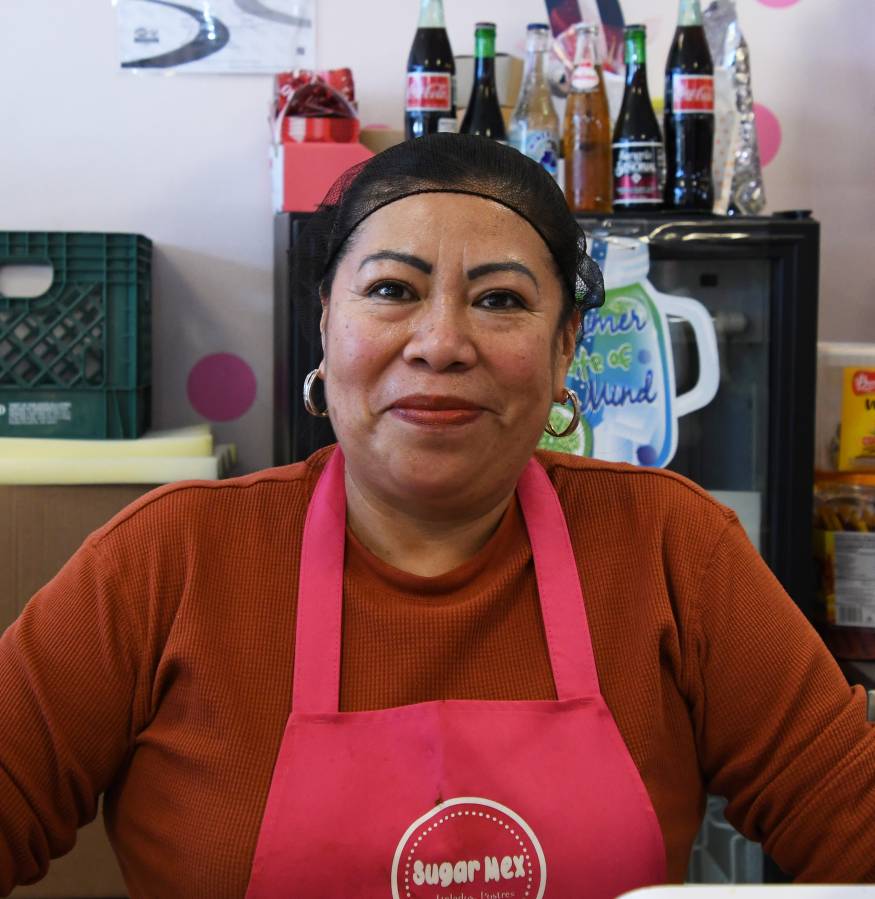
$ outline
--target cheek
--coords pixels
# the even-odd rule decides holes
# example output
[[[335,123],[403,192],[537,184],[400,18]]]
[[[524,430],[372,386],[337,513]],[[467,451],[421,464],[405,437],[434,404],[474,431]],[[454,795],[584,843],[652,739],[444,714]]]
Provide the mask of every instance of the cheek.
[[[515,390],[526,397],[527,402],[549,389],[553,375],[553,355],[550,343],[547,339],[516,341],[507,347],[498,360],[502,380],[509,385],[513,385]]]
[[[376,323],[354,317],[336,316],[331,320],[326,332],[325,349],[325,369],[328,388],[332,391],[334,405],[342,404],[345,397],[371,389],[375,381],[384,370],[391,355],[386,338],[385,328],[381,329]]]

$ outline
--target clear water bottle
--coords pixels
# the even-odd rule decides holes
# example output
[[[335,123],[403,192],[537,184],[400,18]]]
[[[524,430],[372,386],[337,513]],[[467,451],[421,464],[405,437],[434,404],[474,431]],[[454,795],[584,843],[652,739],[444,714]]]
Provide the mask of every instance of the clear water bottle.
[[[547,61],[550,43],[550,30],[548,24],[535,23],[527,25],[527,53],[523,84],[518,101],[510,122],[509,144],[539,163],[555,178],[557,174],[559,151],[559,119],[554,107],[547,75]]]

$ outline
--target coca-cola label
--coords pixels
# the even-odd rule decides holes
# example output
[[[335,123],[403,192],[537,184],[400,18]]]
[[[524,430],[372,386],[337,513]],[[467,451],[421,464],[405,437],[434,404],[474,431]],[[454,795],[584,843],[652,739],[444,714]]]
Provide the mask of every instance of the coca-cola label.
[[[626,142],[613,143],[614,159],[614,205],[649,204],[659,204],[662,200],[659,158],[662,146],[659,142]]]
[[[672,113],[677,114],[689,113],[708,114],[714,114],[714,95],[713,76],[707,75],[690,75],[678,73],[672,73]]]
[[[406,106],[406,111],[450,111],[452,107],[452,78],[449,73],[441,72],[429,72],[419,71],[407,73]]]
[[[859,370],[854,373],[852,380],[853,393],[858,396],[867,396],[875,393],[875,371]]]

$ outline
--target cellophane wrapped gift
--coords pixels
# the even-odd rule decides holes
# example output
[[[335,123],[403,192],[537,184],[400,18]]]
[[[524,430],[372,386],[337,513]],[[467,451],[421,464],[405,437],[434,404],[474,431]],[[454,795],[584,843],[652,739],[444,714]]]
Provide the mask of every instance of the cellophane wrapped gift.
[[[713,163],[715,194],[714,211],[720,214],[754,215],[762,212],[766,204],[756,129],[749,50],[740,28],[734,0],[713,0],[704,12],[704,25],[714,65],[715,107],[715,137]]]
[[[360,131],[353,76],[349,68],[322,71],[298,70],[278,74],[275,79],[275,94],[273,112],[280,141],[345,143],[358,141]]]

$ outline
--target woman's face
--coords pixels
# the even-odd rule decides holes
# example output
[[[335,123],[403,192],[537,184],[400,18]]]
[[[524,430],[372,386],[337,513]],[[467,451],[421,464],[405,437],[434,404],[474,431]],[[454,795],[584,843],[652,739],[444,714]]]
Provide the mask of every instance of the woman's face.
[[[338,267],[329,296],[323,298],[322,333],[326,397],[332,425],[346,457],[348,473],[359,489],[391,503],[418,501],[426,508],[450,510],[463,504],[473,512],[508,495],[539,440],[553,401],[561,401],[565,377],[573,353],[578,317],[559,327],[563,306],[562,290],[552,258],[541,237],[524,219],[500,204],[467,195],[427,193],[403,198],[373,213],[358,227]]]

